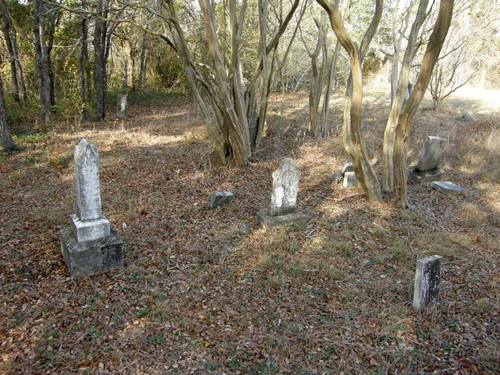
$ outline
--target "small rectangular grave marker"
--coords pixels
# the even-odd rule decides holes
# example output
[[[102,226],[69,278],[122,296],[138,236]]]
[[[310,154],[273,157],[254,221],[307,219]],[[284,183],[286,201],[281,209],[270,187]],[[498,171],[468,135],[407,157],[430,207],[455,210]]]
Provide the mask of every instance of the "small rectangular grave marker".
[[[413,307],[418,310],[421,310],[434,301],[438,300],[439,296],[440,272],[440,266],[442,258],[443,257],[436,255],[417,260],[414,286]]]
[[[294,161],[289,158],[285,158],[280,163],[278,169],[272,173],[273,181],[271,203],[269,210],[264,210],[258,213],[259,220],[264,227],[270,227],[280,225],[296,224],[301,225],[307,222],[309,217],[297,211],[297,202],[298,186],[300,175],[299,171]]]

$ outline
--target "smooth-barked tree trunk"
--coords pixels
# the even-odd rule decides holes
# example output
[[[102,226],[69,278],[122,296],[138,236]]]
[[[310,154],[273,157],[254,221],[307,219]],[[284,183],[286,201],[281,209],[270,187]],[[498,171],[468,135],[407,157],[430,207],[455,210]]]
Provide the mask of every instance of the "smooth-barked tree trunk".
[[[257,56],[257,67],[248,80],[243,78],[241,57],[242,37],[246,14],[247,1],[229,0],[223,10],[228,13],[230,30],[225,41],[218,31],[215,14],[215,3],[209,0],[198,0],[205,32],[204,37],[208,48],[209,66],[195,62],[189,48],[177,15],[174,1],[165,1],[169,17],[163,19],[167,22],[172,37],[162,34],[154,33],[161,38],[177,53],[184,63],[188,83],[210,132],[215,152],[222,163],[232,162],[238,165],[246,165],[258,145],[264,128],[267,111],[267,104],[269,99],[278,43],[301,0],[294,0],[289,11],[271,39],[267,43],[267,0],[258,0],[259,46]]]
[[[438,15],[424,55],[422,60],[420,72],[412,92],[408,100],[404,103],[395,131],[395,138],[393,154],[394,174],[395,204],[401,208],[407,208],[409,205],[407,195],[407,179],[406,144],[414,116],[423,98],[429,84],[432,74],[448,32],[453,14],[454,0],[441,0]]]
[[[404,103],[409,83],[411,65],[417,51],[417,39],[421,28],[427,16],[427,9],[429,0],[420,0],[416,16],[412,25],[408,38],[407,45],[401,66],[396,92],[392,101],[389,115],[384,134],[383,153],[383,189],[387,192],[393,192],[394,179],[393,156],[396,128]]]
[[[348,119],[345,123],[344,134],[344,143],[346,150],[350,155],[353,163],[353,167],[361,187],[366,191],[371,201],[381,201],[381,196],[380,185],[368,157],[364,140],[361,134],[362,116],[363,118],[362,107],[363,92],[362,71],[361,66],[362,62],[362,58],[368,49],[369,44],[374,35],[381,17],[383,2],[382,0],[376,0],[376,9],[369,27],[364,36],[359,50],[347,34],[338,4],[338,1],[330,2],[326,0],[317,0],[318,4],[322,6],[328,13],[330,20],[331,26],[338,40],[349,56],[351,63],[351,72],[352,92],[348,83],[347,94],[349,100],[348,109],[349,107]]]

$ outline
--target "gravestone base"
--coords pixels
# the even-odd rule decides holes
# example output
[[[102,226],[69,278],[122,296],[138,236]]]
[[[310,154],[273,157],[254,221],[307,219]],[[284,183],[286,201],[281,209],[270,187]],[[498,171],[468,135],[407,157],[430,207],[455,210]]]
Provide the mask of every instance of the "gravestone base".
[[[72,277],[77,277],[88,276],[113,269],[123,268],[124,264],[123,242],[114,231],[111,231],[109,236],[92,241],[84,242],[77,242],[74,234],[72,228],[68,227],[61,230],[60,235],[61,249],[65,262]]]
[[[288,226],[295,225],[301,227],[305,225],[311,218],[305,214],[298,211],[286,214],[281,215],[271,216],[268,210],[261,210],[257,215],[259,222],[264,228],[268,228],[280,226]]]
[[[409,168],[408,175],[408,181],[412,183],[421,183],[430,182],[434,181],[440,177],[444,174],[444,170],[440,168],[435,168],[437,169],[426,171],[419,171],[417,167],[415,166]]]
[[[109,236],[111,232],[111,227],[110,223],[107,219],[103,218],[87,221],[81,221],[77,215],[71,215],[71,222],[77,242],[82,242],[93,241],[100,238],[104,238]]]

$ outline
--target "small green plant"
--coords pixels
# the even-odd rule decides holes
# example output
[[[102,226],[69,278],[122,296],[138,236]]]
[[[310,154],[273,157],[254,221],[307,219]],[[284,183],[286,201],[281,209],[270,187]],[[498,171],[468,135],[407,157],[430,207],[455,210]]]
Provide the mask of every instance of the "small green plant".
[[[160,333],[154,335],[149,338],[149,343],[155,346],[165,345],[165,340],[164,336]]]
[[[52,168],[57,169],[64,169],[68,167],[73,157],[72,154],[68,153],[62,153],[64,154],[57,155],[49,159],[49,164]]]

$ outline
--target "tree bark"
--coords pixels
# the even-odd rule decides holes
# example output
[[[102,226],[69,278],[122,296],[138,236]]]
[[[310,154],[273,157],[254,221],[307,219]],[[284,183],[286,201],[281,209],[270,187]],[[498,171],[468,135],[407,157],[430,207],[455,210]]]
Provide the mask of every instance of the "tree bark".
[[[46,38],[47,60],[49,79],[50,103],[53,109],[56,103],[55,86],[55,77],[51,58],[52,54],[51,54],[53,47],[54,43],[55,31],[59,23],[61,14],[60,10],[52,5],[51,4],[51,8],[47,7],[44,9],[51,12],[47,15],[44,15],[45,19],[45,23],[46,31],[45,30]]]
[[[88,18],[83,14],[79,25],[80,43],[79,66],[79,84],[80,98],[82,103],[81,114],[82,119],[88,119],[89,103],[89,93],[90,73],[89,68],[88,45]],[[82,2],[82,7],[85,8],[86,6],[86,1],[84,0]]]
[[[417,51],[417,39],[423,24],[427,15],[427,9],[429,0],[420,0],[415,19],[412,25],[408,39],[407,47],[402,61],[397,90],[391,105],[389,116],[384,134],[383,153],[383,186],[385,192],[393,192],[394,178],[393,156],[396,127],[402,110],[409,82],[411,65]]]
[[[34,0],[34,17],[35,21],[34,26],[36,60],[39,84],[39,89],[40,101],[42,108],[42,113],[44,114],[46,121],[50,121],[52,115],[51,92],[52,83],[51,83],[49,51],[47,43],[46,26],[46,19],[45,15],[46,11],[46,7],[43,0]]]
[[[96,6],[96,11],[99,17],[95,17],[95,22],[93,42],[94,50],[94,82],[95,104],[96,115],[98,120],[104,120],[106,111],[106,94],[107,88],[106,65],[107,61],[106,57],[107,48],[106,44],[107,38],[107,21],[106,21],[108,10],[108,4],[107,0],[98,0]]]
[[[2,14],[2,29],[9,57],[12,83],[14,88],[14,99],[24,105],[26,100],[26,89],[24,79],[23,70],[20,59],[17,38],[17,33],[11,19],[6,1],[4,0],[0,0],[0,10]]]
[[[330,20],[331,26],[338,40],[349,56],[351,63],[352,89],[352,94],[348,95],[350,100],[349,120],[345,122],[344,137],[344,143],[347,151],[351,156],[354,170],[361,186],[367,193],[371,201],[380,201],[381,197],[380,186],[371,164],[368,159],[364,140],[361,135],[363,86],[362,79],[362,70],[361,68],[362,58],[366,52],[369,44],[375,33],[381,16],[383,1],[377,0],[376,5],[376,11],[368,29],[364,36],[359,50],[349,37],[344,25],[337,1],[331,3],[325,0],[316,0],[328,13]]]
[[[146,78],[146,74],[148,45],[148,37],[147,33],[144,33],[142,41],[140,57],[139,75],[138,80],[138,86],[140,89],[145,87]]]
[[[5,106],[3,84],[0,74],[0,135],[2,146],[5,152],[9,153],[15,150],[16,146],[14,143],[10,134],[7,118]]]
[[[396,127],[394,148],[393,155],[396,200],[395,201],[396,205],[402,208],[407,208],[409,205],[407,195],[407,177],[406,148],[406,143],[411,127],[413,119],[426,91],[445,39],[449,29],[453,13],[454,0],[441,0],[440,5],[439,12],[421,64],[421,69],[412,93],[409,98],[404,104]]]

